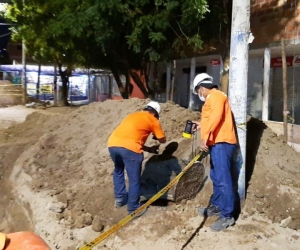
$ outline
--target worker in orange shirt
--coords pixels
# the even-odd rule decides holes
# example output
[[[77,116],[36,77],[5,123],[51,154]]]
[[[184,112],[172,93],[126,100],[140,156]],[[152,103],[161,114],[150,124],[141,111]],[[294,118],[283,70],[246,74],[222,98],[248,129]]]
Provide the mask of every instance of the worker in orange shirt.
[[[236,148],[237,140],[233,116],[230,107],[227,96],[222,92],[218,90],[218,86],[213,83],[213,78],[205,73],[197,75],[193,82],[194,94],[198,94],[201,101],[205,102],[202,108],[201,119],[200,123],[196,124],[201,131],[201,139],[200,146],[203,151],[210,151],[210,164],[211,162],[210,176],[213,183],[213,194],[211,198],[209,207],[205,208],[200,207],[198,211],[201,216],[220,216],[211,226],[212,231],[220,231],[230,226],[234,225],[235,221],[233,216],[235,200],[235,194],[233,188],[232,164],[233,158]]]
[[[110,155],[114,163],[113,181],[114,183],[115,207],[119,208],[127,204],[128,213],[131,213],[140,207],[140,183],[142,164],[144,159],[143,150],[152,153],[156,153],[158,149],[158,145],[150,147],[144,145],[149,135],[153,133],[155,139],[156,139],[161,143],[166,143],[166,136],[162,129],[159,119],[161,108],[158,102],[151,101],[151,102],[147,104],[143,111],[133,113],[124,118],[117,128],[112,133],[108,140],[108,147]],[[124,174],[124,170],[125,168],[128,176],[129,184],[128,192],[127,194]],[[138,217],[145,213],[147,208],[136,215]]]

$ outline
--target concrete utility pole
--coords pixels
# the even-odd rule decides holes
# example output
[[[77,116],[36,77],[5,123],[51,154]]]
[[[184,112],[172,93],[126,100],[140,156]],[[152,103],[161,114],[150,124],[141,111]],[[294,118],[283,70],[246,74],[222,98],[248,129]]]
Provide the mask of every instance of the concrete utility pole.
[[[194,56],[191,60],[190,75],[190,83],[189,100],[189,104],[188,108],[192,110],[194,106],[193,89],[193,81],[195,77],[196,60],[196,59]]]
[[[239,171],[238,190],[241,202],[243,202],[245,198],[245,181],[246,173],[245,169],[246,151],[246,132],[247,110],[247,93],[248,71],[248,43],[252,42],[253,37],[250,31],[250,0],[233,0],[232,13],[231,45],[230,46],[230,61],[229,84],[229,99],[236,123],[239,143],[240,148],[239,152],[236,156],[236,167]]]

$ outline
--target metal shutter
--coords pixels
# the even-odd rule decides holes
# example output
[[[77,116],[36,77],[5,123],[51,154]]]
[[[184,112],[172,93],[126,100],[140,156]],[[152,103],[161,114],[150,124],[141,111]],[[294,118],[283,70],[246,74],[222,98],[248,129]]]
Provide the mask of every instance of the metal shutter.
[[[295,120],[295,124],[300,124],[300,68],[294,67],[287,67],[287,78],[288,100],[288,110],[290,114]],[[283,99],[282,68],[274,68],[271,70],[272,86],[271,97],[270,120],[274,121],[283,122]]]

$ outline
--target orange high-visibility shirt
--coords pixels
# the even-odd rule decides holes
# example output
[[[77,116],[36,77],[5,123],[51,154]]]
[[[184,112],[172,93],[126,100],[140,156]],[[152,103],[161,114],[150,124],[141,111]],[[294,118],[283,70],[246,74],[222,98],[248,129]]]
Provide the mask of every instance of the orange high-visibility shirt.
[[[161,127],[160,121],[147,111],[141,111],[137,112],[131,114],[127,116],[113,132],[108,140],[108,147],[122,147],[137,153],[143,153],[143,147],[150,133],[153,133],[157,139],[165,138],[165,135]]]
[[[233,118],[230,106],[226,94],[216,89],[210,90],[202,109],[200,125],[201,131],[201,139],[207,140],[207,146],[211,146],[216,143],[225,142],[231,144],[236,144],[237,142]]]

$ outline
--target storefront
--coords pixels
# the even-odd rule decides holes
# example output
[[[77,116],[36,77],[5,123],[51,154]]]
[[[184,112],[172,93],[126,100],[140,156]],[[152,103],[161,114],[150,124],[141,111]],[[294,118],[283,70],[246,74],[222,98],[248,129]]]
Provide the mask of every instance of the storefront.
[[[288,110],[288,119],[290,123],[300,124],[300,55],[293,56],[286,56],[287,68],[287,92],[288,100],[287,98]],[[270,98],[270,115],[269,120],[274,121],[283,122],[283,81],[282,58],[280,57],[275,58],[271,58],[270,83],[271,81]]]

